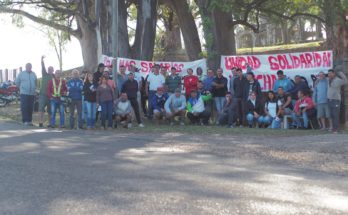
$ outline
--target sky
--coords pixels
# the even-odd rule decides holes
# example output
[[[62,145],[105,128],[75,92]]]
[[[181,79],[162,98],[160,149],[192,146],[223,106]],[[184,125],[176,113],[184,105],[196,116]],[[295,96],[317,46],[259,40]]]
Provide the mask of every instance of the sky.
[[[12,24],[11,17],[7,14],[0,14],[0,27],[1,31],[0,36],[0,69],[14,69],[22,66],[24,68],[25,64],[29,62],[33,64],[33,71],[38,75],[36,76],[41,77],[41,67],[40,62],[42,54],[46,56],[45,60],[46,66],[52,66],[56,69],[59,69],[59,63],[53,47],[50,46],[47,37],[37,29],[41,26],[25,19],[25,27],[19,28]],[[63,55],[63,70],[65,70],[81,66],[83,65],[81,50],[79,43],[73,36],[72,39],[66,46],[66,51]]]

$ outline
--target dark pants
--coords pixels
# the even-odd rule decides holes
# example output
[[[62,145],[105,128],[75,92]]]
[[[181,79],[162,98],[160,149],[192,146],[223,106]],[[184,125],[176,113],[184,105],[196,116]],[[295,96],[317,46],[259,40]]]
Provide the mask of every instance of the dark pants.
[[[243,99],[239,98],[236,99],[237,103],[237,116],[236,116],[238,120],[240,125],[244,125],[248,124],[246,122],[246,103]]]
[[[146,105],[147,99],[148,98],[143,91],[142,93],[141,91],[141,104],[142,110],[145,116],[146,114],[147,116],[147,109]]]
[[[82,128],[82,101],[80,100],[72,100],[72,101],[69,108],[70,110],[70,127],[71,129],[74,128],[75,122],[75,116],[74,118],[75,112],[75,108],[77,109],[78,121],[78,127],[81,128]]]
[[[337,131],[339,127],[340,119],[340,107],[341,101],[339,100],[329,100],[328,103],[330,111],[332,122],[332,126],[334,131]]]
[[[219,115],[219,124],[221,125],[228,124],[230,126],[235,124],[236,120],[237,117],[235,112],[231,110],[227,110],[229,111],[221,113]]]
[[[20,104],[22,116],[22,122],[24,123],[26,122],[31,123],[32,121],[32,117],[34,105],[34,95],[27,95],[21,94],[20,97]]]
[[[112,122],[113,122],[112,118],[113,108],[113,101],[105,101],[100,103],[101,107],[101,117],[102,125],[105,129],[106,125],[106,119],[108,120],[108,124],[107,126],[111,128],[112,126]]]
[[[138,124],[142,123],[141,121],[139,109],[139,105],[137,99],[138,98],[133,98],[129,99],[130,102],[132,107],[135,114],[136,119]]]
[[[197,114],[199,115],[194,115],[193,113],[189,112],[188,111],[187,116],[192,124],[195,124],[200,123],[201,119],[203,124],[207,125],[210,117],[210,112],[208,112],[204,111],[204,112]]]

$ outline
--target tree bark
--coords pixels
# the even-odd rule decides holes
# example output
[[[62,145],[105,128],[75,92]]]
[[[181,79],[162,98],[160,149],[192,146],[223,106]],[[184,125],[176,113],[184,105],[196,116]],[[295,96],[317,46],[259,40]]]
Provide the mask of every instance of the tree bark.
[[[194,17],[193,16],[189,8],[189,6],[186,0],[171,0],[170,2],[172,6],[173,9],[177,15],[178,20],[183,36],[186,52],[189,59],[190,60],[195,60],[199,59],[201,52],[202,52],[201,45],[197,28]]]
[[[118,35],[118,42],[119,50],[118,56],[120,57],[124,57],[128,58],[131,57],[131,52],[129,42],[128,28],[127,21],[128,14],[127,13],[127,5],[126,5],[124,0],[120,1],[119,2],[119,12]]]
[[[97,54],[98,46],[97,33],[95,27],[86,22],[83,18],[79,17],[77,17],[77,21],[81,32],[81,36],[77,38],[79,41],[81,46],[82,54],[84,65],[83,69],[88,71],[93,73],[96,69],[98,62],[98,52]]]
[[[137,23],[136,30],[135,39],[134,43],[132,47],[132,57],[136,59],[145,60],[152,60],[153,58],[155,40],[156,34],[157,12],[157,8],[158,0],[143,0],[139,2],[137,9]]]

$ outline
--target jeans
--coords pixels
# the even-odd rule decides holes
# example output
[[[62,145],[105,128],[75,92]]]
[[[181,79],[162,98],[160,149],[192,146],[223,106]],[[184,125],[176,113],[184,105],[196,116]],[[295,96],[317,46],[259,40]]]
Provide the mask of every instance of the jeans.
[[[136,119],[138,124],[142,123],[141,121],[139,109],[139,104],[137,98],[133,98],[129,99],[130,102],[133,110],[135,114]]]
[[[214,99],[216,107],[218,114],[220,114],[223,108],[224,100],[225,102],[225,97],[214,97]]]
[[[82,109],[81,118],[83,122],[87,121],[87,104],[85,100],[84,101],[84,96],[82,96]]]
[[[85,104],[87,112],[86,117],[87,124],[87,128],[93,128],[95,127],[96,115],[96,103],[94,102],[87,102],[86,100]]]
[[[260,124],[267,125],[267,126],[271,124],[273,120],[273,118],[269,116],[260,116],[258,119],[258,123]]]
[[[332,100],[330,99],[328,103],[330,111],[332,122],[332,126],[334,131],[337,131],[339,127],[340,121],[340,107],[341,101],[339,100]]]
[[[75,116],[74,118],[75,112],[75,108],[77,109],[78,121],[78,127],[81,128],[82,128],[82,101],[80,100],[72,100],[72,101],[69,108],[70,110],[70,128],[73,129],[75,124]]]
[[[101,111],[102,125],[105,129],[106,125],[105,126],[106,119],[108,120],[108,124],[107,126],[111,128],[112,126],[112,122],[113,122],[112,118],[113,108],[113,102],[112,100],[110,101],[105,101],[100,103],[101,107]]]
[[[292,116],[292,118],[294,123],[293,125],[298,127],[302,127],[302,125],[304,128],[308,128],[309,122],[309,118],[307,113],[305,112],[300,114],[302,115],[299,116],[295,113],[293,111]],[[303,125],[302,124],[302,123],[299,117],[302,117],[303,119]]]
[[[248,113],[246,117],[247,119],[248,125],[253,125],[254,121],[255,121],[259,120],[255,117],[254,116],[252,113]]]
[[[152,104],[151,105],[152,101],[152,100],[156,93],[156,91],[149,91],[148,98],[148,115],[149,119],[152,119],[153,115],[153,111]]]
[[[56,113],[58,108],[60,109],[60,127],[64,126],[65,122],[64,106],[61,100],[59,99],[51,99],[50,103],[51,105],[51,120],[50,124],[51,126],[55,126],[56,117]]]
[[[21,94],[20,97],[20,104],[22,116],[22,122],[24,123],[26,122],[31,123],[32,121],[32,117],[34,105],[34,95],[27,95]]]

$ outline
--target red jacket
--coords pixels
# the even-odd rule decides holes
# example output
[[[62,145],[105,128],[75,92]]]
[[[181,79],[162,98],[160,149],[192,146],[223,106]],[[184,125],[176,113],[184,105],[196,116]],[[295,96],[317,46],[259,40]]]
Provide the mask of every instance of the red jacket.
[[[53,84],[52,80],[49,80],[47,88],[47,94],[49,99],[54,98],[59,98],[52,95],[54,94]],[[61,90],[60,95],[63,96],[61,95],[66,95],[67,91],[66,82],[64,79],[60,79],[62,80]],[[55,80],[57,91],[58,89],[58,88],[60,80],[54,79]]]
[[[307,108],[307,110],[311,109],[315,107],[314,103],[311,97],[307,96],[306,96],[302,99],[297,100],[295,105],[294,110],[295,112],[299,112],[302,107],[305,108]]]
[[[191,75],[193,76],[188,76],[184,77],[184,85],[185,91],[187,96],[189,96],[192,90],[197,90],[197,84],[199,80],[197,76]]]

